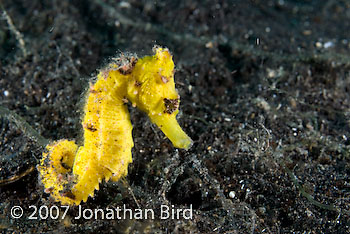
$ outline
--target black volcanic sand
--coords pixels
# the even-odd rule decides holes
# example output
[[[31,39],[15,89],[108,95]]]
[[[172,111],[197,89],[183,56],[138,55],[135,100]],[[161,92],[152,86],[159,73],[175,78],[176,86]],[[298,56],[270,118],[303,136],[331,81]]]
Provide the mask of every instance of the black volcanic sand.
[[[350,89],[350,4],[346,1],[299,1],[293,0],[218,1],[113,1],[109,0],[73,1],[8,1],[2,1],[2,17],[0,23],[0,137],[0,232],[23,232],[146,233],[291,233],[346,233],[350,225]],[[28,219],[35,210],[31,206],[50,208],[56,213],[55,206],[61,207],[48,196],[39,180],[36,168],[45,144],[49,141],[66,138],[82,141],[81,112],[88,83],[111,58],[121,52],[134,52],[141,56],[151,54],[155,44],[168,47],[173,53],[177,71],[175,75],[176,85],[181,97],[179,123],[195,142],[189,151],[175,149],[158,128],[152,125],[145,114],[129,106],[134,130],[133,162],[129,167],[129,173],[125,180],[115,183],[102,183],[95,196],[82,204],[81,209],[111,208],[154,209],[156,219],[75,219],[79,211],[78,207],[70,208],[64,219],[39,218],[38,211],[33,215],[38,219]],[[193,219],[159,219],[161,204],[183,209],[193,207]],[[25,214],[19,219],[10,218],[12,206],[22,206]],[[65,210],[62,206],[59,210],[61,215]]]

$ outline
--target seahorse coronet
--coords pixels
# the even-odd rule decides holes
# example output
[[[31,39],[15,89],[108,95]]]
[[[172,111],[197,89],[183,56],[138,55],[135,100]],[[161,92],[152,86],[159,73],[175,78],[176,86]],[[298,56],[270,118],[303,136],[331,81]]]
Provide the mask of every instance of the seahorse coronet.
[[[98,73],[96,83],[91,83],[86,96],[82,121],[84,136],[82,145],[78,145],[73,141],[65,139],[53,142],[46,146],[46,152],[44,152],[38,168],[45,191],[51,194],[55,201],[70,205],[78,205],[82,201],[86,202],[89,196],[93,197],[95,190],[99,190],[99,184],[103,181],[117,181],[128,174],[128,166],[132,161],[131,149],[134,145],[132,137],[132,126],[126,103],[129,101],[135,106],[146,113],[152,122],[157,125],[170,140],[175,147],[187,149],[192,146],[192,140],[182,129],[176,120],[180,99],[175,87],[174,76],[174,65],[170,51],[165,48],[156,45],[153,49],[154,55],[140,58],[133,54],[115,59]]]

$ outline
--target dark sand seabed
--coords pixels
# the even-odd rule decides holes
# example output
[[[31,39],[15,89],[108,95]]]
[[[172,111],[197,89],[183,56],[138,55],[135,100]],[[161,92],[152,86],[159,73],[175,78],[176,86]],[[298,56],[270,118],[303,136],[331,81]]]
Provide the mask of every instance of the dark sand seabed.
[[[71,1],[52,0],[48,1],[3,0],[1,4],[0,43],[0,232],[23,232],[146,233],[348,233],[350,225],[350,2],[345,0],[320,0],[182,1],[115,1],[111,0]],[[181,98],[179,123],[195,142],[189,151],[177,150],[158,128],[154,127],[143,113],[130,106],[134,140],[133,159],[127,178],[117,183],[102,183],[96,194],[80,207],[71,207],[63,219],[40,218],[38,210],[30,220],[34,205],[44,213],[45,207],[61,214],[66,210],[48,196],[39,180],[36,167],[46,142],[64,138],[81,140],[82,133],[80,119],[84,95],[89,81],[110,58],[121,52],[136,52],[140,57],[152,53],[153,44],[165,46],[172,50],[177,70],[175,75],[176,85]],[[150,209],[154,210],[154,219],[101,218],[75,219],[81,209],[115,209],[125,207],[134,211]],[[160,219],[160,206],[178,209],[193,208],[192,220],[184,217]],[[25,212],[20,219],[11,218],[11,208],[21,206]]]

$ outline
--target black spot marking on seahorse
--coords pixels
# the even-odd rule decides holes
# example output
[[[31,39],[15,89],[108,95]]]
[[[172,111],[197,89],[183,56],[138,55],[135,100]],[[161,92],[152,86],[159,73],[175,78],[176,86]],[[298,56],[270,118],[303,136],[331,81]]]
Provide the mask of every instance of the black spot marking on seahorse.
[[[94,126],[93,124],[89,123],[85,124],[84,123],[84,128],[85,128],[90,131],[93,132],[97,131],[97,130]]]
[[[165,109],[164,112],[165,113],[171,114],[178,109],[179,105],[179,101],[178,97],[177,99],[172,99],[164,98]]]
[[[70,191],[65,191],[67,192],[62,192],[61,195],[65,197],[67,197],[73,200],[75,200],[75,195]]]
[[[137,87],[139,87],[143,84],[141,82],[137,81],[135,81],[135,86]]]
[[[60,160],[61,165],[64,169],[69,170],[71,169],[67,164],[63,162],[64,157],[69,157],[65,155],[63,155]]]
[[[55,189],[52,187],[48,187],[50,188],[45,188],[44,191],[45,193],[49,194]]]

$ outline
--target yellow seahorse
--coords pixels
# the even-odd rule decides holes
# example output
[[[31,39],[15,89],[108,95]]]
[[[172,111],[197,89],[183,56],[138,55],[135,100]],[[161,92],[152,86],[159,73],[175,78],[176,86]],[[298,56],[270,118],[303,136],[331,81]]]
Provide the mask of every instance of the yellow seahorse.
[[[156,46],[152,49],[156,54],[138,59],[134,55],[122,56],[116,59],[98,73],[96,84],[91,84],[86,100],[82,125],[84,129],[84,140],[83,145],[78,147],[74,141],[64,140],[56,141],[46,146],[46,150],[38,167],[45,189],[55,200],[68,205],[78,205],[82,201],[86,201],[88,197],[94,195],[94,189],[99,190],[99,184],[103,179],[116,181],[127,175],[128,164],[132,162],[131,148],[133,148],[132,127],[126,103],[129,101],[147,114],[152,122],[156,124],[170,140],[175,147],[187,149],[191,146],[192,141],[181,128],[176,120],[179,104],[179,96],[175,88],[174,77],[174,64],[169,49]]]

